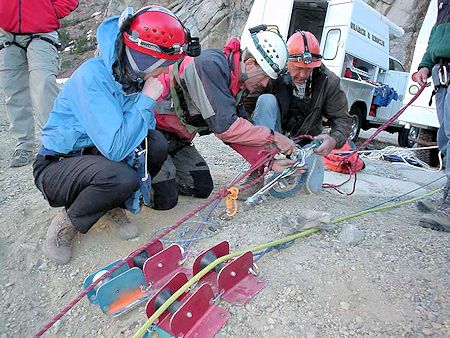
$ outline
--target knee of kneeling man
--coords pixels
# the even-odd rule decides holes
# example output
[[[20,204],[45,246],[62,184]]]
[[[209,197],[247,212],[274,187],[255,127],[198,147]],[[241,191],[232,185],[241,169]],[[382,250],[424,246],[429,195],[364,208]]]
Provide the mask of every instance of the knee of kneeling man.
[[[274,94],[263,94],[259,96],[257,101],[264,104],[264,105],[277,106],[278,106],[278,102]]]
[[[153,199],[152,208],[156,210],[168,210],[173,208],[177,205],[178,201],[178,195],[174,196],[157,196]]]
[[[157,210],[167,210],[175,207],[178,201],[178,194],[177,185],[175,180],[165,181],[156,183],[152,183],[153,195],[153,208]]]
[[[201,198],[208,198],[211,193],[214,187],[212,178],[209,171],[198,171],[196,172],[191,172],[191,174],[194,180],[195,188],[196,191],[195,196]]]

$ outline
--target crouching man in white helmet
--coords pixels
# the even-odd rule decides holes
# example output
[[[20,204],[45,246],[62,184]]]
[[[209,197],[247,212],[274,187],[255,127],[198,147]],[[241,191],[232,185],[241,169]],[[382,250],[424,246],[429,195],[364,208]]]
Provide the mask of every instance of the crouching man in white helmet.
[[[261,156],[260,151],[267,146],[275,145],[281,153],[290,154],[294,149],[294,142],[283,135],[264,126],[256,126],[249,122],[241,100],[250,91],[267,86],[270,79],[276,79],[286,73],[288,54],[286,45],[277,30],[268,30],[264,25],[250,31],[252,42],[248,48],[241,52],[239,40],[235,38],[229,41],[223,51],[215,49],[206,49],[196,58],[186,57],[181,63],[171,66],[169,73],[160,75],[159,80],[166,86],[156,110],[157,129],[164,133],[169,142],[169,155],[160,172],[152,181],[153,195],[153,209],[171,209],[177,202],[179,194],[207,198],[213,189],[213,182],[206,162],[191,143],[196,134],[204,135],[212,133],[243,156],[250,163],[256,163]],[[295,162],[290,160],[276,160],[274,170],[281,171]]]

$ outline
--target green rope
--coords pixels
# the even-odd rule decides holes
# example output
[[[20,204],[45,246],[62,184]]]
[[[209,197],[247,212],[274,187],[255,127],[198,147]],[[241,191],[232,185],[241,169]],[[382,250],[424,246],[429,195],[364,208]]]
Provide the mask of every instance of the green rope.
[[[153,322],[175,301],[189,288],[196,283],[209,272],[218,265],[228,260],[241,255],[248,251],[253,252],[261,251],[265,249],[291,241],[299,238],[308,236],[318,232],[321,228],[314,227],[288,236],[271,242],[255,246],[247,250],[233,253],[220,257],[199,272],[194,276],[170,297],[166,301],[162,306],[157,309],[154,313],[138,330],[133,336],[133,338],[140,338],[145,334]],[[418,200],[436,193],[442,189],[441,187],[423,195],[401,202],[397,202],[389,205],[374,208],[362,211],[352,214],[335,218],[331,223],[336,224],[366,214],[395,208]]]

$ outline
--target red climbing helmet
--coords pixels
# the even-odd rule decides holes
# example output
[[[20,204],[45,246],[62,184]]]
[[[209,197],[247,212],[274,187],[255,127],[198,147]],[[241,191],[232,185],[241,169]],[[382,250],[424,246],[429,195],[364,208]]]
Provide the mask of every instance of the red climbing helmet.
[[[182,58],[187,55],[196,56],[200,54],[200,46],[198,38],[192,38],[189,31],[178,18],[175,14],[163,7],[154,5],[144,7],[134,13],[132,7],[127,7],[120,17],[119,22],[119,28],[123,35],[125,45],[132,49],[156,58],[171,60],[177,60]]]
[[[316,37],[310,32],[306,31],[297,31],[288,39],[287,44],[289,55],[289,62],[295,63],[295,65],[305,68],[313,68],[320,67],[322,61],[322,57],[320,54],[320,44]]]

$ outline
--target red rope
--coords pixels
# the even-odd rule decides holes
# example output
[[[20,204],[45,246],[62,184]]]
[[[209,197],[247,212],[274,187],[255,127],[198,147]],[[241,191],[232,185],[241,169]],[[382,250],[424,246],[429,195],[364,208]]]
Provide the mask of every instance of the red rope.
[[[60,310],[56,316],[55,316],[45,325],[42,328],[34,337],[40,337],[48,330],[59,320],[75,305],[93,289],[97,285],[120,267],[130,261],[157,241],[178,227],[200,211],[204,209],[216,200],[220,199],[228,195],[228,189],[241,181],[251,173],[272,160],[274,156],[278,151],[276,148],[269,148],[263,157],[249,169],[234,180],[227,187],[220,190],[211,198],[188,214],[183,217],[156,237],[140,247],[131,252],[127,257],[127,259],[121,261],[106,271],[103,275],[72,299],[69,304]],[[252,182],[249,187],[257,183]]]
[[[393,116],[379,127],[372,135],[351,153],[345,156],[347,159],[352,155],[358,152],[363,149],[380,133],[384,130],[402,114],[420,95],[423,91],[428,85],[429,84],[425,84],[420,87],[418,91],[405,106],[401,109]]]
[[[322,184],[323,188],[331,188],[342,194],[350,195],[354,193],[356,186],[357,173],[356,172],[356,161],[354,164],[350,161],[347,160],[353,155],[364,149],[374,138],[384,130],[402,114],[420,95],[423,91],[429,84],[425,84],[420,87],[418,91],[405,106],[401,109],[393,116],[385,122],[367,139],[358,147],[353,151],[347,155],[343,157],[342,162],[344,164],[348,163],[349,171],[349,178],[341,184],[336,185],[328,183]],[[346,183],[350,181],[353,174],[355,178],[354,180],[353,187],[350,193],[345,193],[337,189]]]

